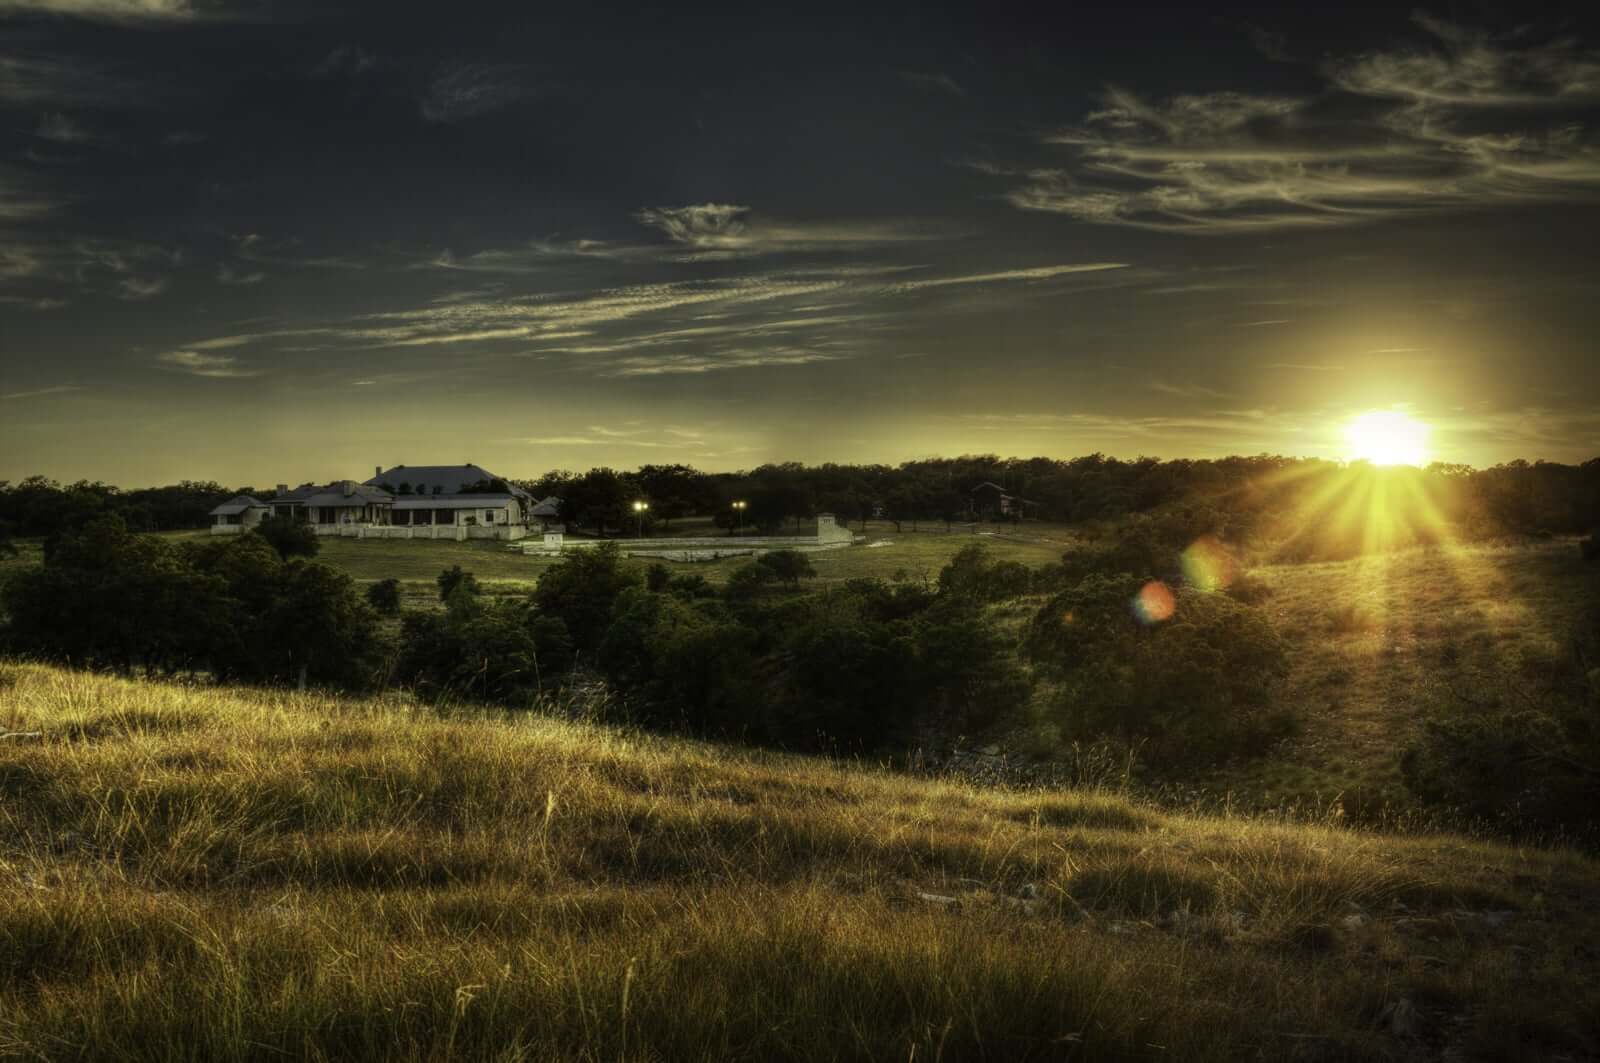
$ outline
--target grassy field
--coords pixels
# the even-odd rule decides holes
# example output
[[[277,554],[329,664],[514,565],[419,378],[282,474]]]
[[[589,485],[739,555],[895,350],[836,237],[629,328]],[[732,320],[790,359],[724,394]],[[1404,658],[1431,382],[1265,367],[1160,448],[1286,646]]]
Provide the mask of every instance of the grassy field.
[[[957,525],[947,534],[941,525],[924,523],[918,531],[896,532],[889,522],[868,522],[864,545],[812,554],[819,584],[862,576],[937,580],[938,572],[959,549],[972,542],[986,543],[997,559],[1012,559],[1033,565],[1056,561],[1071,541],[1071,531],[1064,525],[1030,523],[1019,528]],[[410,594],[426,596],[440,570],[456,565],[472,572],[492,590],[515,591],[532,584],[556,560],[523,555],[499,541],[363,540],[329,537],[320,539],[321,549],[316,560],[363,582],[392,578],[402,581]],[[671,563],[673,573],[698,573],[717,584],[749,560],[748,556],[711,562]],[[205,538],[205,532],[164,533],[174,540]],[[37,543],[28,546],[33,563],[38,561]],[[694,525],[683,525],[685,535],[701,530]],[[739,537],[728,537],[729,545],[738,545]],[[632,562],[642,568],[648,561]],[[851,529],[861,532],[859,521]]]
[[[1308,801],[1380,802],[1400,795],[1399,756],[1425,714],[1463,693],[1473,696],[1527,682],[1546,661],[1568,648],[1586,612],[1600,602],[1600,565],[1584,562],[1574,543],[1559,541],[1528,545],[1424,548],[1333,563],[1271,566],[1253,571],[1274,593],[1262,604],[1289,645],[1289,674],[1276,696],[1299,711],[1304,731],[1267,758],[1232,769],[1215,783],[1236,788],[1265,803]]]
[[[1591,1058],[1600,1048],[1598,864],[1567,852],[1504,848],[1450,836],[1380,837],[1329,827],[1175,815],[1102,793],[987,791],[840,764],[683,743],[544,717],[426,711],[401,703],[118,681],[35,666],[0,667],[0,926],[0,1054],[37,1059],[1216,1059],[1342,1060]]]

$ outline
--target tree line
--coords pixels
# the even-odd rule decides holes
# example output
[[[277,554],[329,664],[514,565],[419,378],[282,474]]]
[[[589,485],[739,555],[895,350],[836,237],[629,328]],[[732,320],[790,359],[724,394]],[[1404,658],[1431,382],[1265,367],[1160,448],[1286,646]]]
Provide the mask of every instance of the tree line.
[[[740,524],[769,534],[826,511],[849,523],[878,517],[900,525],[972,519],[974,487],[991,482],[1014,497],[1026,517],[1065,522],[1112,522],[1179,504],[1211,502],[1241,531],[1288,536],[1284,529],[1310,500],[1337,494],[1338,481],[1360,476],[1363,468],[1335,462],[1266,455],[1193,460],[1119,459],[1094,454],[1068,459],[979,456],[918,460],[898,465],[771,463],[741,472],[709,473],[681,464],[649,464],[630,471],[600,466],[582,473],[557,469],[537,478],[511,481],[541,499],[556,495],[569,524],[602,535],[661,526],[688,516],[710,516],[724,529]],[[1580,465],[1515,461],[1484,469],[1440,464],[1401,473],[1434,514],[1470,537],[1504,534],[1580,534],[1600,526],[1600,462],[1599,458]],[[127,491],[88,480],[65,485],[35,475],[15,484],[0,481],[0,536],[48,538],[100,515],[116,514],[131,530],[150,531],[205,527],[212,507],[249,487],[233,490],[205,481]],[[641,513],[633,508],[641,500],[650,507]]]

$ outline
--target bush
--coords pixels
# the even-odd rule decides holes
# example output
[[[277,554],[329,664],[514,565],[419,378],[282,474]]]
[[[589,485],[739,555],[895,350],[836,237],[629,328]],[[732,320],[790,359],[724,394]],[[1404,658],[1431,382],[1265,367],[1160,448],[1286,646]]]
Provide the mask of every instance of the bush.
[[[206,669],[221,681],[320,683],[345,688],[365,687],[375,680],[381,653],[375,617],[345,575],[298,559],[285,562],[264,538],[252,535],[176,545],[155,537],[130,534],[119,517],[105,517],[58,538],[42,566],[21,573],[4,588],[4,606],[10,620],[4,641],[15,651],[94,667],[162,673]]]
[[[592,653],[604,638],[616,602],[622,593],[640,583],[639,575],[624,568],[620,552],[614,543],[606,543],[597,547],[576,551],[542,575],[531,599],[541,613],[560,618],[564,623],[577,650]]]
[[[1589,652],[1600,631],[1579,631],[1568,654],[1530,663],[1520,676],[1476,676],[1455,692],[1402,755],[1401,767],[1406,786],[1422,800],[1516,833],[1558,831],[1576,834],[1591,842],[1597,838],[1593,810],[1600,802],[1600,669],[1589,669]]]
[[[672,574],[666,565],[658,561],[651,564],[647,570],[645,576],[646,588],[652,592],[660,592],[666,590],[672,579]]]
[[[1146,760],[1176,763],[1262,751],[1268,739],[1288,728],[1288,720],[1264,711],[1271,684],[1285,669],[1284,647],[1262,611],[1222,595],[1182,589],[1173,599],[1170,619],[1140,618],[1134,606],[1146,582],[1130,576],[1095,576],[1056,596],[1038,611],[1029,628],[1025,650],[1042,674],[1057,682],[1057,707],[1071,736],[1088,739],[1112,735],[1123,741],[1143,741]]]
[[[563,681],[573,665],[572,643],[564,624],[557,618],[540,615],[523,602],[485,604],[458,591],[452,598],[452,607],[443,612],[410,612],[403,617],[401,649],[396,669],[397,679],[413,686],[420,695],[431,698],[454,696],[499,703],[523,704]]]
[[[730,600],[747,600],[776,581],[778,577],[776,573],[771,567],[755,562],[749,562],[734,571],[729,577],[725,586],[725,593]]]
[[[991,562],[985,545],[974,543],[963,547],[941,571],[938,580],[941,593],[968,603],[992,602],[1027,594],[1031,588],[1032,572],[1026,565],[1015,561]]]
[[[475,596],[481,593],[481,587],[473,574],[469,571],[465,571],[458,565],[454,565],[450,568],[441,571],[436,580],[441,601],[448,603],[459,594]]]
[[[366,592],[366,600],[379,614],[387,616],[399,615],[401,605],[398,579],[388,578],[376,582],[369,586]]]
[[[801,579],[815,577],[816,573],[809,557],[801,551],[792,549],[784,549],[763,553],[755,563],[770,570],[775,578],[797,588]]]
[[[289,515],[274,515],[264,519],[253,528],[252,532],[268,542],[284,561],[293,557],[313,558],[320,552],[320,543],[314,527],[310,524]]]

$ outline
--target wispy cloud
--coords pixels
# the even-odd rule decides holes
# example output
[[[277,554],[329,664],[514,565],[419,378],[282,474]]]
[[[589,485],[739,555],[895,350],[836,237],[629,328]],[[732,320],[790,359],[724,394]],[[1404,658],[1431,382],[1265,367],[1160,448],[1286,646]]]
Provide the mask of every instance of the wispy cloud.
[[[932,72],[925,72],[905,70],[900,72],[900,77],[909,84],[918,88],[935,91],[959,98],[966,98],[968,94],[964,88],[946,73],[936,71]]]
[[[1425,16],[1416,18],[1434,40],[1429,50],[1388,50],[1328,63],[1323,71],[1329,90],[1313,97],[1214,92],[1151,101],[1123,88],[1107,89],[1102,106],[1077,125],[1045,136],[1041,142],[1065,154],[1057,164],[979,167],[1016,181],[1006,197],[1018,208],[1065,214],[1089,222],[1195,234],[1218,234],[1352,224],[1405,213],[1587,198],[1600,194],[1600,148],[1574,115],[1574,106],[1600,98],[1600,56],[1569,41],[1497,38]]]
[[[224,285],[239,286],[256,284],[265,279],[266,274],[258,270],[241,272],[228,264],[224,264],[219,268],[217,280]]]
[[[130,276],[118,281],[119,297],[125,300],[136,301],[155,297],[163,293],[169,285],[169,279],[162,277],[146,277]]]
[[[60,112],[53,112],[42,116],[34,134],[41,139],[64,144],[78,144],[85,143],[93,139],[86,127]]]
[[[530,71],[525,67],[509,64],[464,63],[443,70],[432,80],[419,103],[420,112],[425,119],[432,122],[457,122],[531,98],[538,93]]]
[[[945,238],[950,234],[940,227],[907,221],[862,220],[856,221],[796,221],[759,217],[749,206],[709,203],[677,207],[644,208],[635,214],[638,221],[663,233],[673,244],[692,253],[693,259],[706,260],[776,253],[851,249]]]
[[[44,388],[0,394],[0,400],[15,400],[37,398],[52,395],[81,391],[81,387],[73,385],[59,385]]]
[[[249,20],[268,17],[274,13],[271,0],[0,0],[0,14],[30,14],[117,23],[136,23],[148,25],[177,25],[199,21],[228,21]]]
[[[1332,372],[1343,371],[1344,366],[1333,364],[1320,364],[1276,362],[1264,365],[1263,368],[1275,370],[1319,372]]]
[[[212,378],[242,378],[262,375],[263,370],[241,366],[237,357],[232,355],[219,355],[197,350],[184,349],[164,353],[159,356],[158,362],[190,375]]]
[[[955,285],[984,284],[1010,282],[1035,282],[1073,274],[1094,273],[1128,268],[1129,263],[1100,262],[1056,265],[986,273],[961,275],[901,282],[893,286],[893,290],[905,292]]]

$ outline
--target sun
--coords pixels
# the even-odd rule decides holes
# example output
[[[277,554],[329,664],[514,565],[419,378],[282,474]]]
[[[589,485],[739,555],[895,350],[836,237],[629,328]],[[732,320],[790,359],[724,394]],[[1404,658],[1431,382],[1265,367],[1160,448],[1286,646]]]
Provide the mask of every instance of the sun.
[[[1380,466],[1405,465],[1421,466],[1427,461],[1429,428],[1425,424],[1397,411],[1370,411],[1354,418],[1344,427],[1349,460],[1364,460]]]

